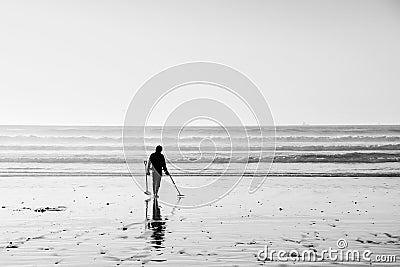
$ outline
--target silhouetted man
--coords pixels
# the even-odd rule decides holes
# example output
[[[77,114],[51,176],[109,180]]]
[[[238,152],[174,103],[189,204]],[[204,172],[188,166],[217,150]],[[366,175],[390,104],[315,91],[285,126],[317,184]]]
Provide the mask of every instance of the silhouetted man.
[[[161,154],[162,150],[162,146],[158,145],[155,152],[151,154],[148,162],[147,169],[147,175],[150,175],[150,169],[152,166],[153,187],[153,193],[155,197],[158,197],[158,193],[160,186],[161,178],[162,174],[162,170],[164,170],[166,175],[170,175],[167,169],[165,159],[163,154]]]

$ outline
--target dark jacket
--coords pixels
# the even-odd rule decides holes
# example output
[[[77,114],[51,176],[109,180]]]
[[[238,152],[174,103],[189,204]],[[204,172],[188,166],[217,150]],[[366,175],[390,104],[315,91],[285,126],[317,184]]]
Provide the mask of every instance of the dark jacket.
[[[167,174],[168,172],[166,165],[165,158],[163,154],[156,152],[155,152],[150,155],[149,162],[151,162],[152,165],[155,171],[156,170],[161,176],[162,174],[162,170],[164,170]]]

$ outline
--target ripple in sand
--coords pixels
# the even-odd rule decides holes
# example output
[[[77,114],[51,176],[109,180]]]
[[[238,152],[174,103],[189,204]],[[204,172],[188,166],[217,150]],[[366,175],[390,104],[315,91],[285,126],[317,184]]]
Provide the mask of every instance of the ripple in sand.
[[[42,208],[44,207],[34,209],[35,212],[39,212],[43,213],[47,211],[64,211],[68,208],[65,206],[60,206],[56,207],[46,207]]]

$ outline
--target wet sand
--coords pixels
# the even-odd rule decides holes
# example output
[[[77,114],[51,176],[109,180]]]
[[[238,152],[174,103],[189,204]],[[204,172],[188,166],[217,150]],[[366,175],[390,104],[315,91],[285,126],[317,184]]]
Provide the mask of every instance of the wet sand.
[[[395,254],[400,263],[400,180],[396,178],[287,178],[283,177],[269,178],[256,194],[247,194],[248,180],[243,180],[233,192],[217,203],[199,209],[180,209],[161,204],[157,206],[152,200],[146,201],[146,196],[139,191],[131,179],[126,177],[57,177],[19,178],[0,178],[0,266],[16,265],[23,266],[69,265],[74,266],[138,266],[142,265],[157,266],[189,266],[196,265],[219,266],[293,266],[292,262],[264,262],[257,259],[256,254],[267,244],[271,250],[312,249],[318,253],[330,247],[336,248],[336,242],[340,237],[347,240],[349,249],[370,250],[375,254]],[[327,262],[313,264],[296,262],[300,266],[314,266],[335,264]],[[176,182],[183,185],[187,182],[184,177],[177,177]],[[345,264],[346,265],[369,265],[369,263]]]

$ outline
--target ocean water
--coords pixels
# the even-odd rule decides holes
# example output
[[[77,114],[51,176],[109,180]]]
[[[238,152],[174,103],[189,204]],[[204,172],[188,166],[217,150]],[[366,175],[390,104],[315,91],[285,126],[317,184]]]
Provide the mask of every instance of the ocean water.
[[[245,175],[298,176],[348,176],[361,177],[400,176],[400,126],[373,125],[371,126],[280,126],[275,129],[268,127],[261,128],[247,127],[243,136],[243,128],[235,127],[227,127],[228,131],[215,127],[187,127],[176,136],[177,131],[176,127],[163,128],[147,127],[144,140],[138,133],[144,129],[133,129],[128,136],[123,136],[123,127],[99,126],[0,126],[0,177],[21,176],[127,176],[144,174],[144,160],[154,150],[154,146],[162,143],[171,173],[181,176],[223,175]],[[125,158],[123,145],[125,137],[125,150],[130,152]],[[131,175],[125,163],[127,159],[130,163]],[[243,172],[243,165],[248,168]]]

